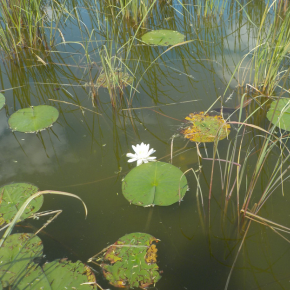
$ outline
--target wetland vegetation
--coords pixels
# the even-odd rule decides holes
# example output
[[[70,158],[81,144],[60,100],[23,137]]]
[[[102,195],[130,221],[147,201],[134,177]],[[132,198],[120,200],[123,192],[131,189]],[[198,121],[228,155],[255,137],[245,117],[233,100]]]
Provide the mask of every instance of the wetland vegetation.
[[[236,0],[194,0],[184,1],[128,0],[18,1],[1,1],[0,50],[1,54],[0,139],[1,158],[0,221],[2,238],[0,244],[0,289],[51,289],[74,287],[78,289],[116,289],[120,287],[150,289],[288,289],[289,279],[289,164],[290,98],[289,94],[290,20],[289,0],[240,1]]]

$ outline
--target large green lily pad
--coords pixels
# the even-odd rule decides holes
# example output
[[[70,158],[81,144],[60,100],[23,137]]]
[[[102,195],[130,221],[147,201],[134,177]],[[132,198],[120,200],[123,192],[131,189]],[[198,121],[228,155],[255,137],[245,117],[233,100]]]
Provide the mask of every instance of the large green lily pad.
[[[33,133],[38,132],[45,129],[49,127],[58,119],[59,115],[58,110],[54,107],[46,105],[37,106],[21,109],[17,111],[11,115],[8,121],[9,126],[13,131],[17,131],[27,133]]]
[[[7,223],[10,223],[24,202],[32,195],[38,191],[37,187],[31,184],[25,183],[13,183],[4,186],[0,188],[0,226]],[[23,220],[39,210],[42,205],[43,201],[43,196],[41,195],[33,200],[29,203],[21,217],[21,220]]]
[[[178,44],[184,41],[184,35],[177,31],[169,30],[156,30],[148,32],[141,37],[142,41],[148,44],[153,45],[165,46]]]
[[[143,207],[156,205],[167,206],[172,204],[182,199],[186,192],[187,188],[187,181],[181,170],[171,164],[162,162],[150,162],[136,167],[127,174],[122,183],[122,193],[129,202]]]
[[[214,142],[216,139],[221,140],[227,137],[230,132],[230,125],[223,119],[221,115],[214,115],[204,114],[204,111],[199,113],[192,113],[185,118],[187,122],[181,126],[179,130],[182,135],[186,138],[193,142]]]
[[[272,102],[270,107],[267,113],[267,117],[270,122],[272,119],[272,123],[279,127],[280,128],[287,131],[290,131],[290,98],[286,98],[284,99],[277,100]]]
[[[132,233],[126,235],[121,238],[113,245],[108,248],[105,254],[101,265],[104,274],[109,283],[116,287],[126,287],[130,288],[137,287],[144,289],[150,285],[157,282],[160,278],[158,265],[156,265],[157,251],[156,245],[152,242],[158,242],[158,240],[149,234],[143,233]]]
[[[0,280],[0,289],[2,289],[1,287],[7,287],[7,289],[25,289],[23,288],[9,288],[9,286],[16,285],[28,274],[29,270],[29,266],[32,266],[34,259],[42,257],[43,252],[43,246],[41,240],[37,236],[33,236],[33,234],[13,234],[8,237],[5,241],[0,249]]]
[[[38,237],[31,234],[13,234],[8,237],[0,249],[0,275],[1,279],[0,284],[0,289],[4,288],[21,290],[28,289],[32,290],[47,289],[53,290],[66,289],[78,289],[91,290],[95,288],[93,285],[83,284],[84,283],[95,283],[96,281],[95,277],[90,268],[79,261],[73,263],[65,259],[60,260],[56,260],[50,263],[46,263],[41,267],[36,263],[42,259],[43,249],[42,242]]]
[[[4,107],[5,103],[5,98],[3,94],[1,92],[0,95],[0,110]]]

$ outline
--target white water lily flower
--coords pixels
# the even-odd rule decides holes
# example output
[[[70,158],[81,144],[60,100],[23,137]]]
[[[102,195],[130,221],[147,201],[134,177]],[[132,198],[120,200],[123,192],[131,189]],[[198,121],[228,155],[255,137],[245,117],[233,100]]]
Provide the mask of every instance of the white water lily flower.
[[[150,145],[148,143],[147,145],[142,142],[141,144],[137,144],[136,146],[132,145],[132,147],[135,152],[135,154],[129,153],[126,154],[127,157],[132,158],[127,161],[130,163],[136,161],[137,161],[137,166],[141,165],[143,163],[147,163],[150,161],[155,161],[156,157],[150,157],[150,155],[157,151],[152,148],[149,150]]]

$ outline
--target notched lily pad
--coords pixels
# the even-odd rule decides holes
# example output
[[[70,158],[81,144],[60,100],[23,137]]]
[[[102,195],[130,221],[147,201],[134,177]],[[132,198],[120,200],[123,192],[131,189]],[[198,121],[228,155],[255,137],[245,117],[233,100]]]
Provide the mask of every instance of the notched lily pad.
[[[113,73],[110,73],[108,77],[105,73],[106,72],[101,73],[98,78],[96,82],[96,85],[98,88],[101,87],[107,88],[120,87],[122,88],[133,84],[134,78],[127,73],[125,72],[119,71],[117,71]]]
[[[192,113],[184,119],[188,121],[179,128],[179,132],[186,138],[193,142],[214,142],[216,139],[221,140],[225,138],[229,135],[230,131],[230,125],[223,119],[221,115],[212,115],[201,113]]]
[[[144,207],[157,205],[162,206],[168,206],[182,199],[185,194],[188,187],[186,178],[181,170],[171,164],[162,162],[150,162],[136,167],[127,174],[122,183],[122,192],[126,199],[131,203]]]
[[[267,113],[267,119],[274,124],[280,128],[287,131],[290,131],[290,101],[289,97],[284,99],[280,99],[279,101],[277,100],[272,102],[270,107]]]
[[[54,121],[55,123],[59,116],[58,110],[54,107],[46,105],[41,105],[37,106],[33,106],[28,108],[21,109],[17,111],[11,115],[8,121],[9,126],[13,131],[17,131],[27,133],[33,133],[41,131],[53,125]]]
[[[3,94],[1,92],[0,95],[0,110],[4,107],[5,103],[5,98]]]
[[[142,41],[150,45],[154,45],[165,46],[174,45],[180,43],[184,41],[184,35],[177,31],[169,30],[155,30],[149,32],[145,34],[141,37]]]
[[[17,212],[25,201],[32,195],[38,191],[37,187],[31,184],[25,183],[13,183],[4,186],[0,188],[0,226],[11,222]],[[23,220],[39,210],[43,203],[43,196],[41,195],[33,200],[29,203],[21,217],[21,220]]]
[[[122,288],[126,287],[130,288],[137,287],[144,289],[152,284],[157,282],[161,277],[159,273],[159,268],[156,263],[157,259],[157,250],[156,245],[152,242],[158,242],[159,240],[149,234],[143,233],[132,233],[124,236],[107,249],[106,253],[104,254],[103,261],[101,265],[104,275],[111,285]]]

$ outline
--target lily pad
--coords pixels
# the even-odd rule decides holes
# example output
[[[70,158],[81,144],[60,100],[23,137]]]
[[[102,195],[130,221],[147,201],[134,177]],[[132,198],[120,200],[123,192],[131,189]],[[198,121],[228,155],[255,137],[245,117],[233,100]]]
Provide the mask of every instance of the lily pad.
[[[156,263],[157,257],[157,250],[156,245],[152,243],[160,241],[149,234],[143,233],[132,233],[126,235],[121,238],[113,245],[108,248],[103,258],[103,262],[101,265],[104,275],[111,285],[122,288],[126,287],[130,288],[137,287],[144,289],[152,284],[157,282],[161,277],[159,273],[159,268]]]
[[[169,30],[155,30],[149,32],[145,34],[141,37],[142,41],[150,45],[156,45],[163,46],[174,45],[180,43],[184,41],[184,35],[177,31]]]
[[[5,289],[17,289],[15,288],[9,288],[14,284],[18,284],[22,279],[22,277],[25,277],[29,271],[29,266],[33,264],[33,260],[37,259],[42,257],[43,251],[43,246],[41,241],[38,237],[31,234],[13,234],[8,237],[5,241],[0,249],[0,275],[1,279],[0,284],[0,290],[2,285]],[[18,289],[23,289],[25,288],[17,288]]]
[[[91,290],[95,288],[93,285],[86,285],[82,283],[89,283],[87,282],[95,283],[96,281],[95,277],[90,268],[79,261],[73,263],[65,259],[60,260],[56,260],[50,263],[46,263],[41,267],[36,263],[42,259],[43,251],[42,243],[40,239],[32,234],[13,234],[8,237],[0,249],[0,276],[1,278],[0,289],[4,288],[21,290],[28,289],[32,290],[47,289],[53,290],[66,289],[78,289]]]
[[[0,188],[0,226],[7,223],[11,222],[17,212],[25,201],[32,195],[38,191],[37,187],[31,184],[25,183],[13,183],[4,186]],[[29,203],[21,217],[21,220],[23,220],[39,210],[42,205],[43,201],[43,196],[41,195],[33,200]]]
[[[108,74],[110,75],[108,77],[104,72],[100,74],[96,82],[96,86],[99,88],[100,87],[108,88],[119,87],[125,87],[128,85],[132,85],[133,83],[134,78],[127,73],[119,71],[117,71],[112,74]]]
[[[189,114],[185,119],[188,121],[180,127],[180,133],[186,138],[193,142],[214,142],[216,139],[221,140],[225,138],[229,135],[230,131],[230,125],[223,119],[221,115],[212,115],[201,113],[193,113]]]
[[[5,103],[5,98],[3,94],[1,92],[0,95],[0,110],[4,107]]]
[[[92,285],[86,284],[84,283],[96,283],[95,277],[91,269],[79,261],[74,263],[65,259],[61,259],[46,263],[41,268],[38,266],[31,269],[21,280],[17,285],[18,289],[29,289],[33,290],[44,289],[56,290],[63,289],[78,289],[91,290],[96,288]]]
[[[49,127],[58,119],[59,115],[58,110],[54,107],[46,105],[37,106],[21,109],[17,111],[11,115],[8,121],[9,126],[13,131],[17,131],[27,133],[33,133],[38,132],[45,129]]]
[[[267,119],[280,128],[287,131],[290,131],[290,99],[288,98],[284,98],[286,99],[282,99],[275,101],[272,102],[270,107],[267,113]]]
[[[122,183],[122,190],[124,197],[131,203],[144,207],[157,205],[164,206],[168,206],[182,199],[186,192],[187,188],[187,181],[181,170],[171,164],[162,162],[150,162],[136,167],[127,174]]]

